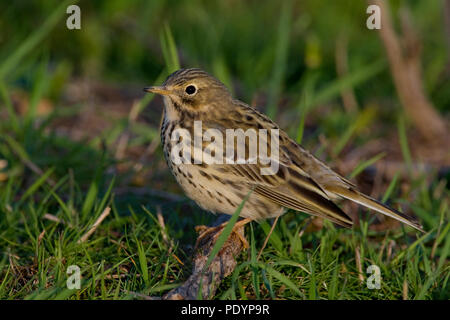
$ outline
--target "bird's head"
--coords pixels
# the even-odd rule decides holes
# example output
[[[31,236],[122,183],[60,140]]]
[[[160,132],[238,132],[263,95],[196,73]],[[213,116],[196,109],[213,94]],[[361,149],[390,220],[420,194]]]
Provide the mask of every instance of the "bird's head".
[[[211,108],[215,108],[221,105],[226,105],[226,103],[231,97],[230,93],[223,83],[218,80],[201,69],[194,68],[190,69],[181,69],[171,74],[161,86],[153,86],[144,88],[144,91],[164,96],[165,106],[173,106],[175,110],[192,112],[196,113],[201,112],[207,112]]]

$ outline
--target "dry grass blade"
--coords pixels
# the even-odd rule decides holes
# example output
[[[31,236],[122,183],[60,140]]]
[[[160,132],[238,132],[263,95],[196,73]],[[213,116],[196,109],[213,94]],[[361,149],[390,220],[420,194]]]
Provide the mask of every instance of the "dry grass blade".
[[[277,216],[274,221],[272,226],[263,244],[263,245],[260,250],[257,256],[257,260],[259,260],[260,256],[261,256],[263,251],[266,246],[271,235],[277,223],[280,216]]]
[[[43,218],[57,223],[65,224],[67,223],[63,220],[59,218],[54,215],[47,213],[43,215]]]
[[[362,281],[363,283],[364,279],[362,268],[361,258],[360,253],[360,249],[358,245],[355,249],[355,259],[357,267],[358,273],[358,277],[361,283]]]
[[[402,296],[403,300],[408,300],[408,283],[406,279],[405,279],[403,283]]]
[[[95,231],[104,219],[110,214],[111,209],[110,207],[106,207],[102,213],[92,226],[78,241],[78,243],[82,243],[86,241]]]

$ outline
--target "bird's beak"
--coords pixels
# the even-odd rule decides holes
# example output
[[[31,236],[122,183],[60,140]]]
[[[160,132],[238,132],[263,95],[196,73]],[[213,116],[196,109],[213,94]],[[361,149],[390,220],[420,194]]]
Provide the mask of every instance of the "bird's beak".
[[[144,90],[146,92],[148,92],[163,95],[168,95],[172,92],[168,90],[167,89],[167,88],[163,86],[152,86],[148,87],[145,87]]]

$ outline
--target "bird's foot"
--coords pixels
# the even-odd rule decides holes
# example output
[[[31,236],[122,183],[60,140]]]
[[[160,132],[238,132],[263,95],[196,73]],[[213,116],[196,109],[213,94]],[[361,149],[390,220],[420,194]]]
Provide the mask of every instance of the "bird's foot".
[[[194,227],[199,236],[196,241],[195,248],[198,248],[200,244],[211,239],[214,244],[223,231],[228,222],[228,221],[218,226],[212,227],[208,227],[203,225]],[[241,240],[242,244],[245,249],[249,248],[249,245],[243,234],[240,230],[247,224],[253,220],[246,218],[236,222],[232,230],[232,234],[234,234]]]

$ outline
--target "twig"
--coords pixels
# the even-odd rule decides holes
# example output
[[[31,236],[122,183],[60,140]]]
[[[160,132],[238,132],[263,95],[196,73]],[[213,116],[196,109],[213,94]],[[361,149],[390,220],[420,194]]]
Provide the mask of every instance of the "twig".
[[[102,213],[92,226],[78,241],[78,243],[80,243],[84,242],[89,238],[92,233],[94,233],[97,228],[104,219],[110,214],[111,209],[110,207],[106,207]]]
[[[392,23],[388,5],[385,0],[369,0],[374,4],[379,6],[381,10],[382,24],[379,34],[385,48],[391,71],[397,92],[401,103],[408,114],[420,132],[428,141],[434,145],[439,145],[439,142],[445,142],[444,138],[448,137],[445,122],[441,119],[428,98],[425,93],[421,78],[420,49],[420,42],[413,30],[406,7],[402,10],[403,34],[403,38],[399,40]],[[402,40],[405,44],[405,50],[403,50],[400,44]]]
[[[198,247],[193,260],[193,272],[186,282],[164,295],[161,299],[168,300],[192,300],[200,298],[207,299],[214,295],[222,280],[233,272],[237,264],[236,258],[244,248],[243,243],[237,233],[240,232],[242,237],[244,233],[244,228],[242,227],[233,232],[223,246],[208,268],[204,270],[208,258],[215,243],[214,239],[215,233],[211,232],[207,237],[203,238]],[[219,225],[224,220],[220,217],[216,220],[215,225]]]

